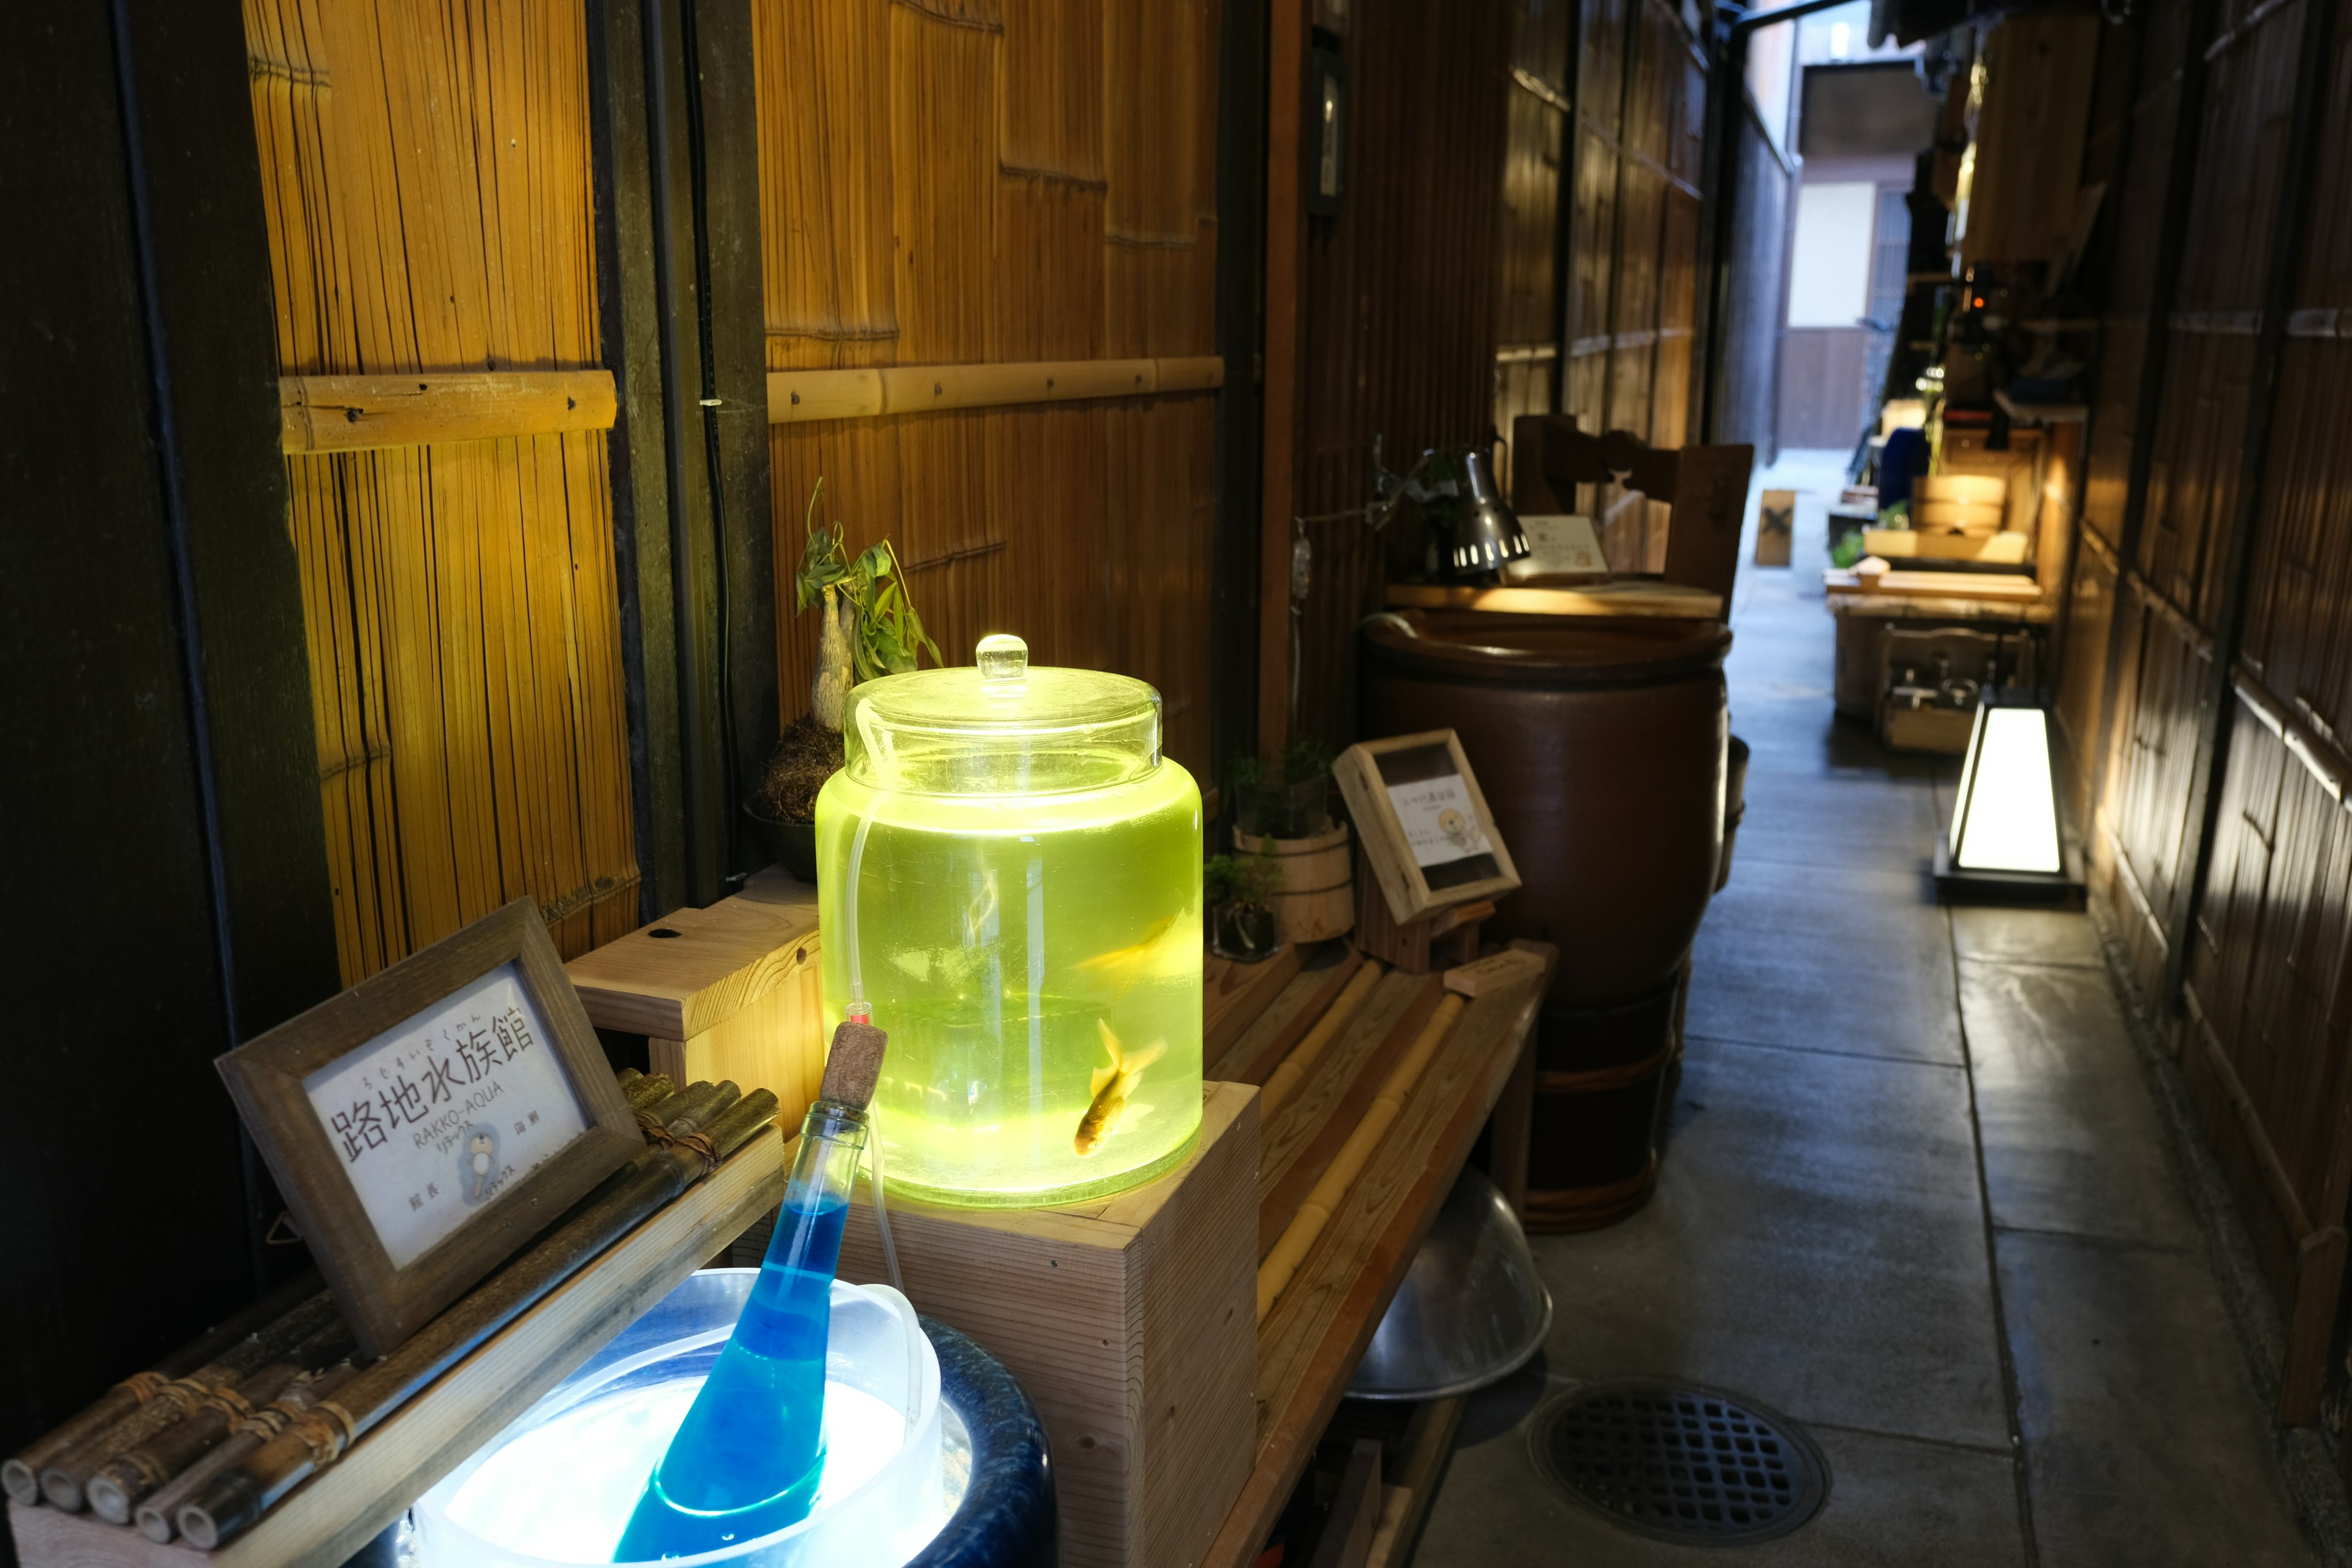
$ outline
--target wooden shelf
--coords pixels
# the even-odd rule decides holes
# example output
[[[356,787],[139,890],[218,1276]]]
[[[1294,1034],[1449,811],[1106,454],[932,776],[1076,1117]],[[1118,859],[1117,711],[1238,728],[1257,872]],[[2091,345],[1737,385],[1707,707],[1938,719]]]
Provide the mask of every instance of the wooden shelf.
[[[1471,1001],[1416,1087],[1391,1135],[1374,1154],[1258,1331],[1258,1446],[1255,1468],[1203,1561],[1203,1568],[1243,1568],[1253,1562],[1307,1467],[1354,1370],[1478,1135],[1517,1079],[1558,950],[1524,942],[1546,960],[1542,972]],[[1367,961],[1342,942],[1307,953],[1272,997],[1225,1014],[1244,1026],[1210,1033],[1211,1077],[1260,1084],[1345,991],[1358,998],[1299,1087],[1267,1114],[1261,1131],[1260,1257],[1281,1232],[1392,1067],[1438,1005],[1442,976],[1385,973],[1368,989],[1349,985]],[[1524,1118],[1528,1109],[1515,1093],[1505,1116]],[[1525,1141],[1498,1135],[1497,1142],[1523,1151]]]
[[[1704,590],[1648,579],[1622,579],[1570,588],[1524,584],[1496,587],[1411,584],[1390,584],[1385,601],[1391,606],[1471,609],[1492,612],[1580,616],[1665,616],[1705,619],[1719,618],[1723,612],[1722,597]]]

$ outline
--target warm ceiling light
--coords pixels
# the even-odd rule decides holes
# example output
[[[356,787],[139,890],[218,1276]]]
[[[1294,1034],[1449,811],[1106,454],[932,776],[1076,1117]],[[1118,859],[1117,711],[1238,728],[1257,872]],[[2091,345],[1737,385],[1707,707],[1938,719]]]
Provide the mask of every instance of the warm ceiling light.
[[[1936,868],[1939,885],[1947,893],[2004,893],[2046,898],[2068,896],[2079,884],[2069,872],[2060,822],[2047,713],[2038,706],[1996,703],[1989,698],[1978,710],[1959,781],[1951,826],[1938,847]]]

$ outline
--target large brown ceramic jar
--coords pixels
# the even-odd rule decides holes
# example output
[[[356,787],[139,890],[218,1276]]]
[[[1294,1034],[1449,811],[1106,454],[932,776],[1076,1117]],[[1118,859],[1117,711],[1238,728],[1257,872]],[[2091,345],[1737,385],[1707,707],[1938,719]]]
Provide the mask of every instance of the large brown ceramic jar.
[[[1639,1205],[1654,1182],[1660,1093],[1671,1065],[1676,984],[1715,884],[1722,844],[1727,718],[1722,663],[1732,638],[1720,623],[1664,618],[1610,619],[1410,610],[1369,620],[1363,632],[1360,729],[1368,738],[1447,728],[1456,731],[1524,881],[1486,929],[1493,938],[1531,937],[1556,944],[1561,952],[1541,1022],[1530,1225],[1559,1229],[1608,1221]]]

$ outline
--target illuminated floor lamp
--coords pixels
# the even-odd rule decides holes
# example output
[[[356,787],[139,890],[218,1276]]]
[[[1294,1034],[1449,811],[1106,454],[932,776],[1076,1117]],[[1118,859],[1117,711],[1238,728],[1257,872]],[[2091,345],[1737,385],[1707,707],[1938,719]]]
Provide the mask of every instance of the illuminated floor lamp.
[[[1949,898],[2065,900],[2081,891],[2082,880],[2061,821],[2047,710],[2024,700],[1999,701],[1990,690],[1978,709],[1962,770],[1950,829],[1939,837],[1935,868],[1939,889]]]

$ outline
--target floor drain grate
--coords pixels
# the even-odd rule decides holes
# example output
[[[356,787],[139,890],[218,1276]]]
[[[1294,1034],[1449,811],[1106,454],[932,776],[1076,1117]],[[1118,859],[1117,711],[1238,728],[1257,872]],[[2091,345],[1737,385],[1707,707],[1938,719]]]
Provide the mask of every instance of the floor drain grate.
[[[1740,1396],[1700,1387],[1650,1381],[1626,1381],[1585,1386],[1538,1416],[1530,1435],[1536,1464],[1560,1490],[1629,1531],[1687,1544],[1744,1544],[1784,1535],[1809,1521],[1826,1498],[1830,1479],[1826,1462],[1811,1440],[1795,1423]]]

